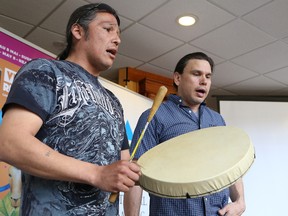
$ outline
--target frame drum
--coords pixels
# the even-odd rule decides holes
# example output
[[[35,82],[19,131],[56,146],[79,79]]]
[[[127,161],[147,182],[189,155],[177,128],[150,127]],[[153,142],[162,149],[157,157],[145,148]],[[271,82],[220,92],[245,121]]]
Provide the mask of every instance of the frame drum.
[[[139,183],[144,190],[158,196],[170,198],[186,198],[199,197],[217,192],[226,188],[234,183],[246,173],[253,163],[255,158],[254,148],[247,134],[242,129],[230,126],[217,126],[198,130],[181,135],[166,141],[156,146],[143,154],[139,159],[137,163],[141,166],[142,175],[140,176]]]

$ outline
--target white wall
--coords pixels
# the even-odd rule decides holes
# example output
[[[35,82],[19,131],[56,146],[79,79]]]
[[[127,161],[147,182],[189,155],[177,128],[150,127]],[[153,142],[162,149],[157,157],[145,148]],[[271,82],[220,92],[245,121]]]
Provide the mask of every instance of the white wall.
[[[287,215],[288,191],[287,182],[288,184],[288,171],[287,167],[288,163],[288,102],[250,101],[220,101],[220,112],[226,121],[227,125],[232,125],[237,126],[245,130],[250,137],[254,145],[256,154],[256,159],[250,170],[244,177],[245,194],[247,209],[243,216],[260,216],[283,215]]]
[[[109,81],[102,78],[100,78],[100,82],[101,82],[103,86],[107,88],[115,94],[120,101],[124,110],[124,115],[126,123],[126,128],[128,135],[129,133],[129,127],[127,123],[129,123],[129,124],[131,128],[131,132],[133,133],[137,123],[138,119],[142,113],[144,111],[152,106],[153,101],[150,99],[132,91],[114,83]],[[147,192],[143,191],[143,195],[142,200],[140,211],[140,216],[150,215],[149,214],[149,196]],[[123,193],[120,193],[119,200],[119,214],[120,216],[124,216],[123,205]],[[130,142],[131,140],[129,139],[129,135],[128,138]]]

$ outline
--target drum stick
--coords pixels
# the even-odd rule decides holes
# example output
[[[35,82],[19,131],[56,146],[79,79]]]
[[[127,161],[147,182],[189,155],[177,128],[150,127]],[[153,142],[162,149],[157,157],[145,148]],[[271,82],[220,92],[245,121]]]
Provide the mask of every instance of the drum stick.
[[[167,88],[165,86],[161,86],[158,91],[153,103],[152,108],[151,107],[150,112],[147,121],[143,130],[141,133],[139,138],[132,153],[130,157],[130,161],[132,161],[138,148],[141,141],[148,126],[153,117],[158,109],[164,98],[167,92]]]
[[[167,92],[167,88],[165,86],[161,86],[158,91],[153,102],[147,121],[143,130],[141,133],[139,138],[132,153],[130,157],[130,162],[132,161],[139,146],[139,145],[150,122],[157,111],[165,96]],[[112,193],[110,196],[109,201],[113,204],[116,200],[118,196],[118,193]]]

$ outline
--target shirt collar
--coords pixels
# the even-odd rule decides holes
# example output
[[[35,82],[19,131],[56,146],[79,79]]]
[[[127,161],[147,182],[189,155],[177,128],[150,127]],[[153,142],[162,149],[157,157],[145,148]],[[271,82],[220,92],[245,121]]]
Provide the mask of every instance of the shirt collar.
[[[176,105],[181,106],[185,106],[183,103],[183,101],[181,97],[175,94],[172,94],[168,95],[168,100],[170,100],[176,104]],[[200,106],[200,107],[202,106],[206,106],[206,105],[205,101],[201,103]]]

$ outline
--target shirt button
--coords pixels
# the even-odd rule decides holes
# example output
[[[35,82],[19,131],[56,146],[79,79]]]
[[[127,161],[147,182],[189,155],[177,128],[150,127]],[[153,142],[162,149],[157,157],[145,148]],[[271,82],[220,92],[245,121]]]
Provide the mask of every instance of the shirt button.
[[[190,113],[193,111],[189,110],[189,114]]]
[[[205,197],[205,199],[204,197],[205,203],[208,199]]]

